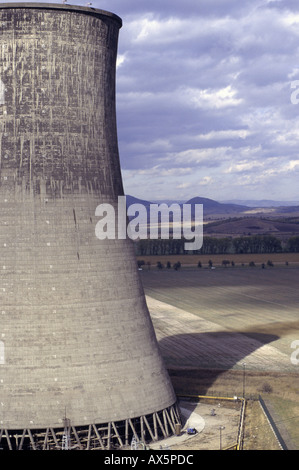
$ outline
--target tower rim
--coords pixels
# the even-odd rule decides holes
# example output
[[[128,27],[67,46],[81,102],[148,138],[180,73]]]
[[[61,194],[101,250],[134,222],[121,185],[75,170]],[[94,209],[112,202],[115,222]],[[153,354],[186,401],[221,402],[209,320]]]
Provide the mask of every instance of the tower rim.
[[[75,12],[89,15],[94,16],[100,18],[105,17],[109,17],[113,19],[118,22],[120,29],[122,26],[122,19],[117,15],[111,12],[91,7],[86,7],[68,4],[43,3],[29,2],[17,2],[15,3],[0,3],[0,9],[30,9],[53,10],[60,10],[70,12]]]

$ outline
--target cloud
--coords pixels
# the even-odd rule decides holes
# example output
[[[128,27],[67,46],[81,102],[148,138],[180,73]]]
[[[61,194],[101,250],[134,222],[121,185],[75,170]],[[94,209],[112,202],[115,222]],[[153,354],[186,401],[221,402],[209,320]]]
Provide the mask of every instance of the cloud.
[[[232,164],[226,171],[225,169],[225,173],[243,173],[254,172],[258,169],[261,169],[264,165],[264,163],[259,161],[249,160],[245,160]]]
[[[214,109],[236,106],[242,103],[242,99],[238,99],[236,96],[236,90],[232,89],[231,85],[228,85],[227,87],[219,89],[205,89],[183,88],[180,92],[181,98],[185,104],[188,103],[192,107],[203,109],[211,108]]]

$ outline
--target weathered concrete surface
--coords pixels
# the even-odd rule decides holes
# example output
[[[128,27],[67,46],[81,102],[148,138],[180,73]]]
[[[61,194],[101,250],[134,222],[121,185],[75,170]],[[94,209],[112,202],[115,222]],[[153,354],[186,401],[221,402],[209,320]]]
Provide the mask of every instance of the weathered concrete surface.
[[[95,235],[95,208],[102,202],[116,202],[117,196],[123,194],[116,131],[115,94],[115,69],[120,19],[112,14],[87,8],[58,5],[7,4],[0,6],[0,257],[0,427],[8,429],[60,427],[65,414],[74,426],[120,420],[152,413],[172,405],[176,399],[161,357],[136,268],[136,262],[131,242],[126,240],[98,240]]]

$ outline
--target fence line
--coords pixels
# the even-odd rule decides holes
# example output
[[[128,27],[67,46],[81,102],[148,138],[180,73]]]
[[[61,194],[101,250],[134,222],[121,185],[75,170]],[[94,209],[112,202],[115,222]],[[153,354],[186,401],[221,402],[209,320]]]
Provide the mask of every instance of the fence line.
[[[259,402],[262,409],[265,415],[274,434],[278,442],[281,449],[284,450],[288,450],[287,446],[282,437],[270,413],[264,401],[260,395],[259,396]]]

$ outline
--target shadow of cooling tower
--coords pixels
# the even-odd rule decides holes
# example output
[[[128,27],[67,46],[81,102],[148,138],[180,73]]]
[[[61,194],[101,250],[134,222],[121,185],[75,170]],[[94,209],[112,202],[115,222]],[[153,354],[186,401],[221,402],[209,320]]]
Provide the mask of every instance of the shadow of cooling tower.
[[[287,367],[290,372],[292,367],[289,357],[275,348],[274,343],[289,333],[299,332],[299,322],[278,322],[252,326],[241,331],[219,331],[188,334],[181,334],[165,337],[158,342],[167,367],[174,382],[177,377],[185,377],[191,380],[188,386],[192,388],[192,377],[194,381],[194,394],[205,395],[222,373],[231,370],[242,371],[245,361],[247,373],[251,370],[262,373],[272,370],[285,372]],[[242,378],[238,388],[242,389]],[[177,388],[181,388],[180,383]],[[232,390],[227,390],[228,394]],[[200,386],[200,390],[196,387]]]

